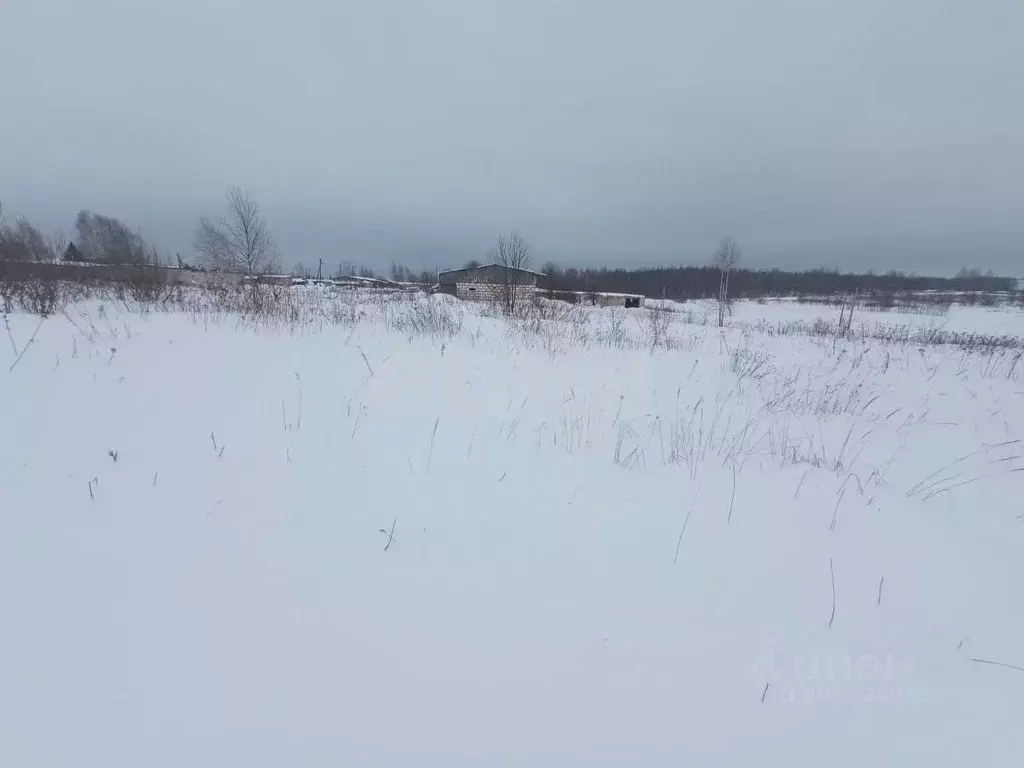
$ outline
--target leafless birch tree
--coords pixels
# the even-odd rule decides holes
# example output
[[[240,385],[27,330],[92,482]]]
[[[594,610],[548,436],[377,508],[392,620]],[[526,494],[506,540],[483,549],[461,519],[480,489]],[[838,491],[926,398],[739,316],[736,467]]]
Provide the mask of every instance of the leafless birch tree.
[[[742,252],[734,239],[728,237],[723,239],[714,254],[712,260],[712,265],[720,270],[720,281],[718,297],[718,327],[724,327],[725,316],[729,308],[729,277],[732,270],[740,260]]]
[[[109,264],[140,264],[151,263],[154,249],[150,248],[138,232],[132,230],[118,219],[91,212],[83,209],[78,215],[75,226],[77,231],[77,248],[81,253],[85,261]]]
[[[527,270],[530,263],[531,255],[529,246],[515,231],[500,235],[491,256],[494,263],[502,268],[498,296],[503,312],[509,316],[514,314],[518,306],[523,279],[522,270]]]
[[[237,186],[231,188],[227,195],[228,208],[227,215],[217,224],[206,218],[201,219],[196,235],[196,248],[209,264],[219,269],[251,275],[260,275],[274,271],[278,267],[279,255],[275,242],[260,212],[259,205]]]

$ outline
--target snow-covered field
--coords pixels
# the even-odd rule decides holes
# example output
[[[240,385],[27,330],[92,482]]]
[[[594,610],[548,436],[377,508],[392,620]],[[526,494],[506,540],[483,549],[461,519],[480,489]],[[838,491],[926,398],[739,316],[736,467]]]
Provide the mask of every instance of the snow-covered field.
[[[954,305],[947,308],[936,305],[921,304],[913,307],[913,311],[875,310],[859,305],[854,310],[854,327],[865,323],[869,328],[905,326],[911,330],[938,329],[961,333],[971,333],[998,336],[1006,334],[1024,336],[1024,312],[1020,306],[1000,305],[991,307]],[[760,324],[783,325],[794,322],[812,324],[817,320],[837,322],[841,307],[812,302],[802,303],[792,298],[759,302],[753,301],[739,301],[735,303],[727,324],[734,327],[755,327]],[[690,322],[715,324],[717,320],[717,307],[714,301],[699,300],[685,303],[666,302],[668,307],[685,315]]]
[[[299,293],[276,321],[255,320],[201,305],[146,313],[114,302],[87,301],[47,320],[11,313],[0,371],[3,437],[0,449],[0,766],[340,766],[1019,765],[1024,752],[1024,382],[1021,355],[756,333],[757,317],[784,320],[788,306],[741,304],[725,332],[646,311],[550,309],[511,323],[445,297],[351,302]],[[964,322],[1024,335],[1024,315],[977,310]]]

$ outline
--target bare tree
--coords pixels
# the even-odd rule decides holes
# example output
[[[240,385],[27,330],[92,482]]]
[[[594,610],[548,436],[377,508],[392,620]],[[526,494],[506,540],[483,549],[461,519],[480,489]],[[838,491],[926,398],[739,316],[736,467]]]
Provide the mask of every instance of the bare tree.
[[[16,301],[23,310],[45,317],[65,306],[68,299],[68,293],[61,280],[61,276],[54,268],[65,245],[63,233],[58,229],[50,238],[45,236],[25,218],[18,218],[13,226],[3,225],[0,229],[0,305],[0,311],[6,313]]]
[[[240,187],[232,187],[227,194],[228,213],[218,224],[202,217],[196,233],[196,248],[209,263],[216,268],[251,275],[265,274],[278,268],[279,254],[275,243],[256,203]]]
[[[152,251],[139,233],[130,229],[116,218],[93,213],[86,210],[81,210],[76,220],[76,228],[78,235],[78,249],[86,261],[113,264],[145,264],[152,258]]]
[[[549,278],[556,278],[561,274],[561,270],[555,262],[551,261],[547,261],[541,268],[541,272]]]
[[[730,273],[739,261],[743,253],[733,238],[727,237],[722,240],[712,258],[712,265],[720,270],[720,280],[718,298],[718,326],[723,328],[726,313],[729,309],[730,303],[728,291]]]
[[[503,311],[508,316],[514,315],[519,302],[520,292],[523,282],[523,271],[528,269],[531,257],[529,246],[515,231],[500,235],[491,256],[494,264],[501,267],[500,282],[498,297]]]
[[[13,226],[3,225],[0,229],[0,260],[9,261],[42,263],[57,261],[64,244],[62,233],[58,230],[53,237],[47,238],[25,218],[18,218]]]
[[[68,247],[69,241],[62,228],[56,228],[46,240],[48,252],[48,260],[55,262],[60,262]]]

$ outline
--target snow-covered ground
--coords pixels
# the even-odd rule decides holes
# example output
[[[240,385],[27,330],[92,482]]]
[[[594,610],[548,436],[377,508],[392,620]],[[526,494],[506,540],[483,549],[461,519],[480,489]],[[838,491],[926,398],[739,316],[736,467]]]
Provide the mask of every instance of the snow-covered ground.
[[[277,322],[259,322],[209,308],[147,312],[93,300],[46,320],[14,313],[0,365],[3,437],[0,450],[0,766],[339,766],[1019,765],[1024,756],[1024,610],[1024,369],[1019,356],[755,333],[744,323],[722,331],[634,310],[552,310],[510,323],[450,298],[373,300],[354,307],[311,292]],[[980,323],[1024,333],[1021,316],[972,311]],[[778,305],[740,304],[733,318],[784,312]]]
[[[1005,334],[1024,335],[1024,312],[1019,305],[1001,305],[990,307],[953,304],[947,308],[939,305],[918,304],[910,311],[870,309],[861,304],[854,308],[854,327],[864,324],[872,328],[881,327],[906,326],[912,330],[923,329],[940,329],[963,333],[972,333],[999,336]],[[755,301],[736,301],[726,324],[733,327],[754,327],[762,323],[778,325],[794,322],[812,324],[818,320],[835,323],[839,319],[840,307],[816,302],[801,303],[794,299],[779,299],[759,303]],[[683,314],[689,322],[715,324],[717,320],[717,306],[714,301],[697,300],[683,303],[665,302],[669,308]],[[652,301],[652,305],[661,305],[660,301]]]

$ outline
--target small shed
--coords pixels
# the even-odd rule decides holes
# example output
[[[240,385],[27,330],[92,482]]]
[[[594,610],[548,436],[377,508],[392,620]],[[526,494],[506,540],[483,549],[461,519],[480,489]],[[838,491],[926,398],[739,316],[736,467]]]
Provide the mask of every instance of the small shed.
[[[607,292],[598,292],[594,293],[585,294],[585,300],[589,300],[593,305],[603,307],[614,307],[637,308],[643,307],[645,303],[645,296],[638,294],[619,293]]]

